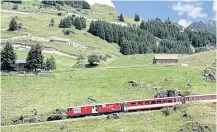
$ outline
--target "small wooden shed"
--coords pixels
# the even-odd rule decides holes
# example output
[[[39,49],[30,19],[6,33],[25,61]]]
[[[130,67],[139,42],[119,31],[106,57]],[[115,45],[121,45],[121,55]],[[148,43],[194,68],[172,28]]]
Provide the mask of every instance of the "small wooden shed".
[[[154,64],[178,64],[178,55],[176,54],[157,54],[154,56],[153,63]]]

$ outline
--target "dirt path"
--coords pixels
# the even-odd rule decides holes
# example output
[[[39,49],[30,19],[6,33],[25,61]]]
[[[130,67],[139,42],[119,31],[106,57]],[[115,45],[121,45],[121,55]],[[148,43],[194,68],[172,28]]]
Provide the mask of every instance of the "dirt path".
[[[21,12],[17,11],[7,10],[1,9],[0,12],[4,12],[13,13],[25,15],[30,14],[30,13],[25,12]]]
[[[61,56],[65,56],[75,59],[78,57],[76,56],[75,56],[64,53],[63,52],[51,47],[47,48],[46,46],[42,51],[43,53],[52,54],[56,54]],[[29,49],[30,51],[31,45],[25,45],[13,44],[15,45],[11,45],[13,46],[15,50],[27,51],[28,53]],[[4,44],[1,44],[1,50],[4,46]]]

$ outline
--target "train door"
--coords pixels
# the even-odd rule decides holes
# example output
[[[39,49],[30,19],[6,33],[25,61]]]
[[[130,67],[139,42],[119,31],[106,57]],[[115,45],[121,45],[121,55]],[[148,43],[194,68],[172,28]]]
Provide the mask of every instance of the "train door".
[[[181,104],[182,102],[181,103],[181,98],[179,97],[175,100],[177,100],[177,104]]]
[[[92,113],[98,113],[97,106],[92,106]]]
[[[74,110],[75,115],[76,114],[80,114],[81,112],[81,107],[75,107]]]
[[[124,111],[128,111],[128,108],[127,103],[123,103],[123,109]]]

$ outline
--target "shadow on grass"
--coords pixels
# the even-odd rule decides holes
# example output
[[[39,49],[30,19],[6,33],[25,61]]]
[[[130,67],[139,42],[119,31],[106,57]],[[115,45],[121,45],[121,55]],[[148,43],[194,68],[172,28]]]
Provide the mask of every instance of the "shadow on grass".
[[[98,66],[100,64],[85,64],[84,67],[87,68],[94,68]]]

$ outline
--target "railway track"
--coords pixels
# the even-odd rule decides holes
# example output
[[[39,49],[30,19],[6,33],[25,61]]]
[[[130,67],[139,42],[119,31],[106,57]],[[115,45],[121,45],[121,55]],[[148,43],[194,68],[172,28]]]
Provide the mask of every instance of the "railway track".
[[[88,116],[76,118],[72,118],[60,120],[50,121],[48,121],[33,123],[17,124],[15,126],[14,124],[1,126],[1,127],[5,127],[20,126],[35,125],[47,124],[52,123],[66,122],[70,122],[79,120],[83,120],[96,119],[106,119],[107,117],[107,115],[100,115],[96,116]],[[149,113],[157,111],[160,111],[158,110],[152,110],[148,111],[143,111],[129,112],[125,113],[121,112],[120,114],[121,116],[124,115],[137,115],[143,113]]]

